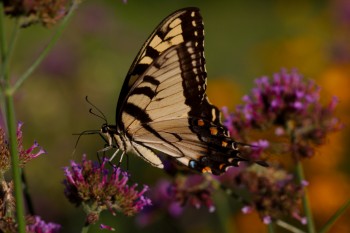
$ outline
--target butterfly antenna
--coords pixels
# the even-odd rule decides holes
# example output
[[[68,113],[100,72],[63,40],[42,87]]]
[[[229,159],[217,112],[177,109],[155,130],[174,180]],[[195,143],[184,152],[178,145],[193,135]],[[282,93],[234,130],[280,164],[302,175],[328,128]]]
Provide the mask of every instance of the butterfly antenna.
[[[89,101],[88,96],[85,97],[87,98],[85,98],[87,102],[88,103],[96,110],[98,110],[96,111],[100,114],[96,114],[96,113],[92,111],[92,108],[90,108],[89,112],[94,115],[105,121],[106,125],[107,123],[107,119],[103,112],[98,108],[93,103]]]

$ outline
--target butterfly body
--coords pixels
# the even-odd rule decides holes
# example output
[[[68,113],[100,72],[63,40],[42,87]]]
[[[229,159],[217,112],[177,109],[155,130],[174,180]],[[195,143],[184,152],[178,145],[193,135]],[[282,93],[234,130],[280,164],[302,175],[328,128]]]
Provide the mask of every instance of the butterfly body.
[[[186,8],[175,12],[162,21],[147,40],[134,61],[125,79],[117,105],[116,118],[116,125],[102,125],[101,133],[106,136],[109,146],[117,147],[125,153],[133,153],[139,156],[152,165],[159,168],[165,167],[156,153],[161,152],[170,158],[182,164],[200,172],[210,172],[214,174],[221,174],[231,166],[238,166],[238,162],[247,160],[239,156],[239,151],[235,142],[231,139],[227,130],[220,122],[220,110],[210,103],[206,94],[206,74],[204,54],[204,29],[202,19],[198,8]]]

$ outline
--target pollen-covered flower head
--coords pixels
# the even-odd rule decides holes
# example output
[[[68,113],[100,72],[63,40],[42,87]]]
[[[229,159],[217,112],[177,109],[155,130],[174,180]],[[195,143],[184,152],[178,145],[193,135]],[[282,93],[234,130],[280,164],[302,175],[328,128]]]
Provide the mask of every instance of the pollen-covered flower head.
[[[120,168],[113,168],[112,170],[108,170],[105,166],[107,162],[106,160],[100,164],[94,162],[86,159],[85,155],[80,164],[73,161],[71,162],[71,166],[64,169],[66,179],[64,180],[65,190],[65,194],[69,201],[77,205],[83,205],[84,209],[87,213],[87,222],[90,224],[95,223],[98,219],[100,212],[107,209],[114,215],[116,210],[117,211],[129,216],[136,214],[146,206],[151,204],[151,200],[143,195],[149,189],[146,185],[139,192],[137,189],[137,184],[129,185],[129,175],[127,172],[123,172]]]

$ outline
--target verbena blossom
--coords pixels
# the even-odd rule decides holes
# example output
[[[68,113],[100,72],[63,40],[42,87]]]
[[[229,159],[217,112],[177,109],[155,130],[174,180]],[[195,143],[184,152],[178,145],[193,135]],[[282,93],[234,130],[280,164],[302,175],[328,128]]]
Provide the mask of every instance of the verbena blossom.
[[[5,13],[6,14],[12,17],[22,18],[22,27],[25,27],[35,23],[40,23],[47,27],[55,24],[61,19],[65,16],[68,10],[68,4],[72,2],[68,0],[58,0],[54,1],[50,0],[37,0],[33,1],[23,0],[2,0],[4,5]],[[72,1],[78,1],[74,0]]]
[[[56,233],[60,232],[61,226],[55,223],[47,222],[49,223],[47,223],[40,218],[39,216],[35,216],[34,219],[34,223],[31,224],[26,226],[26,229],[27,233]]]
[[[184,207],[180,203],[176,201],[172,192],[172,182],[165,179],[161,179],[150,189],[149,196],[152,201],[152,205],[145,208],[141,211],[139,215],[137,215],[136,220],[138,226],[143,227],[153,224],[158,218],[159,220],[159,215],[165,215],[174,218],[178,217],[184,212]]]
[[[10,168],[11,157],[10,156],[9,142],[6,136],[4,129],[0,125],[0,171],[2,179],[0,179],[0,232],[6,232],[13,233],[18,232],[17,225],[15,218],[15,203],[13,182],[9,180],[9,182],[4,179],[4,175]],[[23,143],[23,134],[22,129],[23,123],[19,122],[17,125],[17,133],[16,137],[17,149],[19,158],[20,166],[24,166],[27,162],[37,157],[45,152],[41,146],[36,142],[31,146],[27,149],[24,148]],[[26,216],[27,228],[27,232],[32,233],[54,233],[59,231],[60,227],[59,225],[52,223],[46,223],[41,220],[39,216]]]
[[[274,154],[288,154],[296,161],[302,158],[308,158],[314,155],[315,147],[323,144],[327,135],[344,127],[334,113],[338,102],[334,96],[327,104],[323,104],[320,99],[321,88],[311,80],[305,80],[295,69],[290,72],[283,69],[278,73],[274,74],[272,78],[262,77],[254,81],[256,85],[249,94],[243,97],[244,104],[240,105],[231,113],[225,107],[223,111],[225,120],[224,124],[228,129],[235,140],[246,146],[244,153],[249,153],[255,160],[265,156],[267,149]],[[303,187],[307,184],[307,180],[298,185],[293,176],[276,164],[272,164],[268,169],[255,166],[232,168],[222,176],[217,178],[223,185],[233,190],[244,190],[249,194],[242,210],[243,213],[249,213],[255,209],[259,214],[262,220],[266,224],[284,216],[291,216],[306,225],[307,219],[301,214],[301,198],[303,194]],[[260,140],[252,139],[251,135],[259,135]]]
[[[23,167],[26,163],[42,154],[46,153],[44,149],[35,141],[34,142],[28,149],[25,149],[23,145],[23,135],[22,128],[23,124],[24,123],[20,122],[17,125],[16,137],[17,143],[17,148],[19,156],[20,166],[22,166]],[[5,132],[0,126],[0,171],[4,173],[5,172],[10,169],[10,156],[9,143],[7,139],[6,138]]]
[[[85,158],[84,154],[81,164],[71,161],[71,167],[64,167],[65,177],[64,183],[65,187],[65,194],[69,201],[78,206],[82,204],[87,215],[86,224],[95,224],[99,219],[99,214],[104,210],[109,210],[114,216],[117,211],[129,216],[133,215],[141,211],[146,206],[151,205],[151,200],[143,195],[148,190],[148,186],[144,186],[141,191],[137,191],[137,184],[128,185],[129,175],[127,172],[123,172],[120,168],[114,168],[110,171],[106,167],[107,160],[103,161],[101,165]],[[102,228],[107,229],[103,224]]]
[[[267,77],[262,77],[256,80],[256,87],[252,89],[251,93],[243,97],[244,104],[238,106],[233,113],[229,113],[226,107],[223,111],[225,118],[224,124],[230,131],[231,135],[235,140],[243,142],[252,143],[248,133],[252,130],[258,130],[265,133],[269,133],[279,137],[285,137],[289,139],[289,142],[278,148],[280,152],[292,152],[296,159],[307,157],[311,157],[314,153],[314,147],[323,144],[328,133],[336,131],[342,128],[342,124],[334,114],[338,101],[334,96],[329,103],[324,105],[320,100],[320,94],[321,88],[315,84],[312,80],[304,80],[302,76],[294,69],[289,73],[283,69],[278,73],[274,74],[272,80]]]
[[[264,223],[271,223],[266,220],[273,220],[278,219],[284,216],[291,216],[304,224],[306,223],[306,219],[301,214],[300,210],[301,198],[303,194],[303,185],[297,185],[293,179],[293,176],[282,169],[274,167],[264,168],[256,165],[245,168],[230,168],[225,174],[218,178],[222,185],[224,185],[229,188],[236,191],[243,190],[249,193],[245,204],[242,209],[242,213],[249,213],[253,210],[256,210],[259,214]]]
[[[146,208],[137,217],[137,222],[139,226],[144,226],[152,224],[160,215],[165,214],[173,218],[179,217],[184,212],[186,208],[190,207],[198,209],[204,207],[210,212],[215,212],[215,207],[214,202],[212,199],[212,194],[214,190],[211,175],[195,174],[186,175],[177,174],[173,180],[160,180],[151,190],[150,197],[153,201],[153,205]]]
[[[209,212],[215,212],[215,206],[211,196],[214,189],[212,185],[211,179],[208,179],[208,176],[201,174],[192,174],[194,175],[183,176],[179,176],[174,180],[174,184],[172,185],[171,190],[174,196],[176,201],[177,201],[182,205],[188,204],[198,209],[202,206],[207,208]]]
[[[28,162],[33,159],[38,157],[39,155],[44,154],[47,152],[40,146],[39,145],[37,141],[34,141],[33,145],[28,148],[29,149],[24,149],[23,144],[23,136],[22,129],[23,123],[21,122],[20,121],[17,125],[17,133],[16,131],[17,137],[17,143],[18,151],[19,155],[20,165],[23,166]]]

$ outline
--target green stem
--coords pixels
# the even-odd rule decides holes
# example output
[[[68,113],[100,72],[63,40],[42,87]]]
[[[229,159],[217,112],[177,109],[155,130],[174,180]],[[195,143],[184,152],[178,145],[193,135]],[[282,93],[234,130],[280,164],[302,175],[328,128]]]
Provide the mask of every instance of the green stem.
[[[344,205],[339,208],[336,212],[327,222],[319,232],[320,233],[324,233],[328,232],[335,223],[345,212],[350,206],[350,200],[348,200]]]
[[[274,229],[274,225],[275,224],[271,223],[267,225],[268,227],[268,233],[274,233],[275,232]]]
[[[3,62],[2,67],[0,74],[0,79],[5,79],[5,77],[9,78],[8,72],[9,68],[9,64],[11,59],[11,55],[13,54],[12,50],[13,51],[15,43],[18,37],[20,27],[19,22],[20,22],[19,18],[15,18],[15,22],[13,30],[11,34],[10,41],[7,50],[4,54]]]
[[[90,225],[85,225],[82,229],[81,233],[87,233],[89,231]]]
[[[56,43],[60,37],[68,22],[72,16],[74,11],[77,7],[78,3],[78,1],[73,1],[71,6],[67,14],[63,19],[61,23],[54,34],[52,38],[36,60],[34,62],[28,69],[17,81],[13,87],[8,90],[8,94],[12,95],[23,83],[35,70],[41,63],[45,58]]]
[[[285,222],[281,220],[277,220],[276,222],[276,226],[277,225],[285,229],[289,232],[294,233],[305,233],[305,232],[297,228],[292,225]]]
[[[19,233],[25,233],[25,213],[24,209],[22,192],[21,177],[21,171],[19,165],[19,160],[17,148],[16,122],[15,117],[14,103],[12,95],[5,95],[5,103],[6,121],[8,130],[9,144],[11,157],[12,175],[13,180],[14,184],[14,191],[16,203],[16,210],[18,230]],[[9,56],[8,51],[6,51],[6,47],[4,25],[4,9],[3,4],[4,3],[0,2],[0,37],[1,43],[0,47],[1,65],[2,69],[5,69],[5,63]],[[9,88],[9,75],[8,70],[4,70],[4,76],[0,78],[5,88]]]
[[[216,205],[216,211],[215,211],[217,215],[219,223],[218,226],[218,230],[221,232],[226,233],[230,233],[236,232],[236,230],[229,226],[229,222],[228,220],[230,216],[230,211],[228,203],[227,196],[222,196],[221,194],[223,193],[218,193],[218,194],[214,196]]]
[[[4,8],[2,0],[0,3],[0,50],[1,68],[1,72],[3,72],[5,73],[4,65],[6,58],[6,42],[5,35],[4,18]],[[0,77],[0,81],[3,82],[4,82],[4,78],[2,74]]]
[[[19,164],[19,158],[17,148],[16,124],[15,116],[13,96],[8,96],[8,94],[5,98],[6,115],[9,139],[10,150],[11,158],[12,173],[14,185],[14,189],[16,204],[16,211],[18,228],[18,232],[23,233],[25,232],[25,215],[23,198],[22,194],[21,171]]]
[[[302,198],[303,206],[305,214],[307,218],[307,223],[308,233],[315,233],[316,231],[313,219],[312,212],[310,206],[310,204],[306,188],[304,188],[304,194]],[[298,179],[299,184],[300,184],[305,180],[304,175],[302,164],[300,161],[298,161],[296,167],[297,181]]]

